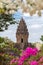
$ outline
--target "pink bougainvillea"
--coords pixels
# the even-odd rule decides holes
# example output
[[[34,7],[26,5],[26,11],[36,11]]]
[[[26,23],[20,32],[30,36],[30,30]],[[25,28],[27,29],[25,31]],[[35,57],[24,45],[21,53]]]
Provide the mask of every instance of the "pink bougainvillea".
[[[10,62],[10,64],[16,63],[18,61],[16,59],[12,59]]]
[[[35,59],[34,61],[32,61],[31,60],[30,65],[38,65],[38,63]]]
[[[43,57],[41,57],[39,61],[39,62],[43,62]]]
[[[36,48],[35,47],[32,51],[32,54],[33,56],[37,54],[38,53],[38,49]]]
[[[15,63],[17,61],[18,65],[23,65],[24,61],[32,55],[33,55],[33,56],[37,54],[38,50],[35,48],[27,47],[24,51],[23,49],[22,56],[21,55],[18,61],[16,60],[15,59],[11,60],[10,64]],[[36,65],[37,65],[37,62],[36,61],[32,61],[30,65]],[[32,63],[33,63],[34,64],[32,64]],[[36,63],[36,64],[35,64],[35,63]]]

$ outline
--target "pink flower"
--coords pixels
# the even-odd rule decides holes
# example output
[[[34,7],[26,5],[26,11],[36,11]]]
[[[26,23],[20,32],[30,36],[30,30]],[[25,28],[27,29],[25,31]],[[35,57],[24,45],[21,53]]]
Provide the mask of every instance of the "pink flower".
[[[26,50],[25,49],[22,53],[22,55],[26,55],[24,56],[28,55],[26,56],[28,57],[32,55],[36,55],[38,51],[37,48],[35,48],[27,47]]]
[[[10,64],[16,63],[17,61],[18,65],[23,65],[24,61],[32,55],[33,55],[33,56],[37,54],[38,50],[35,48],[28,47],[22,52],[22,56],[19,56],[21,57],[17,60],[18,59],[14,60],[16,59],[11,60]],[[37,62],[38,61],[31,61],[30,65],[38,65]]]
[[[43,65],[42,63],[41,65]]]
[[[38,51],[37,48],[34,48],[32,52],[32,55],[36,55]]]
[[[12,64],[16,62],[15,58],[14,60],[13,58],[10,62],[10,64]]]
[[[41,57],[39,61],[39,62],[43,62],[43,57]]]
[[[25,56],[21,56],[18,61],[18,65],[22,65],[25,59]]]
[[[27,49],[22,52],[22,56],[19,58],[18,65],[22,65],[25,60],[30,56],[32,55],[36,55],[37,53],[37,49],[35,47],[34,49],[30,47],[27,47],[29,48],[25,48]],[[34,63],[35,63],[35,62],[34,61]]]
[[[25,49],[26,53],[28,53],[29,55],[33,55],[32,54],[33,49],[29,47],[27,49],[26,47],[26,51]]]
[[[38,65],[38,62],[34,60],[35,61],[31,61],[30,64],[31,65]]]

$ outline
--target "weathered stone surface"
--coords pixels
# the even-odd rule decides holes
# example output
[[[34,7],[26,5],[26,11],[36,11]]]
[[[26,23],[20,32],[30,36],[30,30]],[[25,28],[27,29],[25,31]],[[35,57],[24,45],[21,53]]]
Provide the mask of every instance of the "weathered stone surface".
[[[18,26],[16,34],[17,42],[20,46],[18,46],[22,49],[24,49],[24,46],[28,46],[28,35],[29,35],[27,27],[25,22],[23,18],[20,20],[19,26]]]

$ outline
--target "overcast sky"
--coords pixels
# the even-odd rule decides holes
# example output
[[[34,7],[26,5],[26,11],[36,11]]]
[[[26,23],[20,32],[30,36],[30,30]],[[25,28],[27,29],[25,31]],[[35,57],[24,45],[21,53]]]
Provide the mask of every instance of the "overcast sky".
[[[26,23],[28,29],[29,35],[28,41],[31,42],[40,42],[40,38],[42,34],[43,36],[43,13],[42,11],[42,16],[40,17],[36,14],[33,16],[29,16],[29,14],[25,13],[23,14],[19,11],[14,14],[16,15],[13,15],[16,19],[17,20],[21,19],[23,17]],[[18,24],[13,25],[15,24],[11,25],[10,25],[7,31],[6,29],[4,32],[0,32],[0,36],[5,37],[7,37],[15,42],[16,42],[16,32],[18,25]]]

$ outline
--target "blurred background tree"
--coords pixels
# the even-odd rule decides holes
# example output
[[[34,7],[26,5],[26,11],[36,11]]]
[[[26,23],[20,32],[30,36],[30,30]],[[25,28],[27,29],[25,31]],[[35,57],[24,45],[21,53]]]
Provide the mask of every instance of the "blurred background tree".
[[[14,17],[13,17],[14,11],[17,11],[17,9],[14,8],[12,9],[12,6],[9,5],[10,2],[9,3],[7,1],[0,0],[0,31],[3,31],[8,29],[8,27],[11,24],[14,24],[17,23]],[[9,5],[9,6],[8,5]],[[8,7],[7,6],[8,6]]]
[[[7,30],[9,25],[11,24],[15,24],[16,22],[14,17],[13,19],[13,14],[11,14],[8,12],[10,11],[5,8],[7,7],[2,8],[4,9],[0,8],[0,31],[2,31]]]
[[[2,8],[4,4],[8,10],[9,8],[11,12],[13,9],[13,12],[17,11],[18,9],[22,9],[22,12],[25,12],[30,14],[31,15],[35,14],[37,12],[38,15],[41,16],[41,10],[43,10],[43,0],[6,0],[8,1],[4,0],[0,0],[0,7]]]
[[[37,12],[38,15],[41,16],[41,10],[43,10],[43,0],[24,0],[26,1],[22,0],[0,0],[0,31],[6,30],[10,24],[15,24],[16,20],[15,22],[15,17],[14,19],[12,15],[18,10],[21,9],[22,11],[22,13],[26,12],[24,13],[29,13],[31,16]]]
[[[42,34],[40,40],[43,41],[43,36]]]

